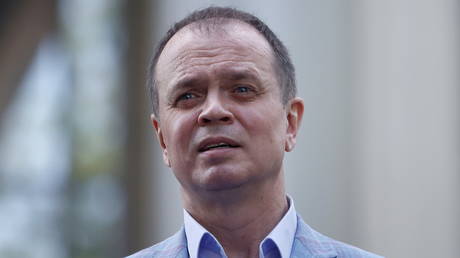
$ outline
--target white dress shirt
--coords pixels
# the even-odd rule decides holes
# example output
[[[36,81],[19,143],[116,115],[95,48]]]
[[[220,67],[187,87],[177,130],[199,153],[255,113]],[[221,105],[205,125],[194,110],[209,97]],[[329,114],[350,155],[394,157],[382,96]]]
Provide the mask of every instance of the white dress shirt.
[[[292,199],[288,196],[289,209],[275,227],[262,241],[259,246],[259,258],[289,258],[291,251],[297,226],[297,217],[294,205]],[[184,209],[184,224],[188,251],[191,258],[227,258],[223,248],[216,238],[201,225]]]

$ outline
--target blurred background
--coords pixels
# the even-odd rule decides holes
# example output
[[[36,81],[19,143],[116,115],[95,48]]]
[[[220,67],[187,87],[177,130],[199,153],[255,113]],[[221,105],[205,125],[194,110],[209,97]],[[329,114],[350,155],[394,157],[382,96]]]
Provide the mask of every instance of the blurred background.
[[[305,100],[306,110],[296,150],[287,155],[285,165],[288,192],[294,199],[297,210],[307,223],[322,233],[388,257],[458,257],[460,249],[460,2],[455,0],[378,0],[218,1],[192,0],[187,1],[69,0],[7,0],[0,3],[0,257],[11,258],[121,257],[159,241],[174,233],[182,224],[181,203],[177,184],[172,174],[163,164],[149,119],[150,108],[145,87],[146,64],[154,46],[172,23],[194,10],[211,4],[237,7],[257,15],[269,25],[287,45],[296,68],[299,94]]]

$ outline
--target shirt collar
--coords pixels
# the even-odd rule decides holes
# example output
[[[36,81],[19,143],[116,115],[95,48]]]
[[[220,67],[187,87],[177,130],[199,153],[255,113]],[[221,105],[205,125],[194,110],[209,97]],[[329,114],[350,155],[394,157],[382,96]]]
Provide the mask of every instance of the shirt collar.
[[[213,237],[211,233],[210,233],[200,224],[184,209],[183,211],[184,215],[184,226],[187,242],[187,246],[190,257],[191,258],[197,258],[200,244],[201,240],[207,235],[209,235]],[[216,242],[218,242],[217,239]]]
[[[274,228],[260,244],[259,250],[262,254],[262,247],[265,242],[273,241],[278,248],[281,254],[281,257],[290,257],[290,255],[294,239],[297,226],[297,217],[293,200],[288,195],[289,208],[287,212]],[[219,246],[221,248],[220,244],[214,236],[210,233],[201,225],[184,209],[184,225],[187,242],[187,247],[191,258],[197,258],[200,244],[204,236],[211,236]]]
[[[292,247],[294,240],[295,234],[297,227],[297,217],[295,209],[293,200],[289,196],[287,197],[289,204],[289,209],[280,221],[264,240],[263,239],[262,244],[268,239],[272,239],[277,246],[281,254],[281,257],[290,257]]]

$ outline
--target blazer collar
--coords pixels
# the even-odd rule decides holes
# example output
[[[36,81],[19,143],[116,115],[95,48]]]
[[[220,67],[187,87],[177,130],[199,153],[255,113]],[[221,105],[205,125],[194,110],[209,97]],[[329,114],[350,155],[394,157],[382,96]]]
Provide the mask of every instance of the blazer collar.
[[[189,256],[186,243],[187,243],[185,233],[184,227],[181,228],[181,229],[168,239],[164,241],[162,246],[158,246],[157,251],[152,257],[159,257],[184,258],[188,258]],[[144,256],[146,257],[150,257],[151,256]]]
[[[297,217],[298,221],[297,225],[297,229],[291,254],[291,258],[300,257],[307,257],[328,258],[332,258],[337,257],[337,253],[331,243],[330,239],[315,231],[309,226],[298,216]],[[310,256],[306,256],[307,253]]]

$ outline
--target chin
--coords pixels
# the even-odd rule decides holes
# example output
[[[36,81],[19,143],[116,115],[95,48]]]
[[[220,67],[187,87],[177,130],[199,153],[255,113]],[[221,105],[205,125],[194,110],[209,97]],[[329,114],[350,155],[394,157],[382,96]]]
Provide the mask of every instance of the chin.
[[[245,185],[248,181],[247,174],[240,171],[235,171],[235,168],[231,169],[219,167],[214,167],[207,169],[204,173],[200,175],[199,184],[201,188],[207,191],[219,191],[234,190],[240,188]]]

